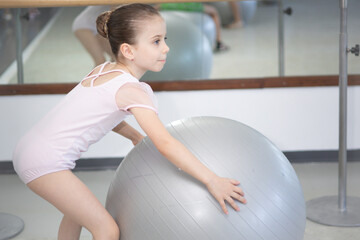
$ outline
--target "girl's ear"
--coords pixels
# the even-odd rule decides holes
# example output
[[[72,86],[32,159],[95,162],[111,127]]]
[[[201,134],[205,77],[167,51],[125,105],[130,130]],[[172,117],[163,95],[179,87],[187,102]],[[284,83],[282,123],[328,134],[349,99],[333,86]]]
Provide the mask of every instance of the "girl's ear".
[[[120,45],[120,51],[123,56],[124,57],[129,60],[132,61],[134,58],[133,47],[130,45],[126,43],[124,43]]]

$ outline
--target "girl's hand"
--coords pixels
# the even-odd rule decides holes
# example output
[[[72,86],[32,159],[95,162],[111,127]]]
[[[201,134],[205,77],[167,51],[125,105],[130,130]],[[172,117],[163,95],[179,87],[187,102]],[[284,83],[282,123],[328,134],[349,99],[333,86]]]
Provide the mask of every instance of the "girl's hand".
[[[128,124],[124,121],[123,121],[119,124],[114,128],[113,127],[113,131],[119,134],[132,141],[132,142],[134,146],[141,142],[144,137],[142,134]]]
[[[232,179],[224,178],[216,176],[207,183],[206,186],[207,187],[209,191],[219,203],[221,207],[225,214],[228,214],[228,211],[226,207],[225,201],[229,203],[233,208],[234,210],[238,211],[240,210],[235,201],[236,200],[244,204],[246,204],[246,200],[244,197],[244,193],[243,191],[240,187],[236,186],[240,184],[240,182],[239,181]]]
[[[132,142],[135,147],[138,143],[140,143],[144,137],[143,135],[139,134],[136,138],[132,139]]]

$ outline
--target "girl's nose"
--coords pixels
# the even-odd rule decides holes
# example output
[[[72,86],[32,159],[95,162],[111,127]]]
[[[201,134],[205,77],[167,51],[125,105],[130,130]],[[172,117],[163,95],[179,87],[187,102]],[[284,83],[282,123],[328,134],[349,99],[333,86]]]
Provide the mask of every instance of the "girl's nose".
[[[170,49],[169,48],[167,44],[165,42],[164,53],[168,53]]]

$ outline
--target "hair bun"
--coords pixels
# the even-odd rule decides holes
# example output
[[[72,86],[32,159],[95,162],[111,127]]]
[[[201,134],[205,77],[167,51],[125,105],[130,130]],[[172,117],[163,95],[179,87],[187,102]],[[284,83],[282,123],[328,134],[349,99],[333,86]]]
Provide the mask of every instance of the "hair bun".
[[[97,21],[96,19],[96,24],[97,30],[100,35],[105,38],[108,38],[108,28],[107,24],[110,18],[112,11],[106,11],[104,12],[98,16]]]

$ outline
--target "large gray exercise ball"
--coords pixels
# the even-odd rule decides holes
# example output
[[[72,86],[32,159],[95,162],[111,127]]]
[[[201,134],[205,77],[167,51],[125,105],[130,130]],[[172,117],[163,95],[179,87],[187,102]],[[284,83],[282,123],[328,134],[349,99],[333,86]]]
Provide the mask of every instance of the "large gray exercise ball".
[[[214,22],[210,16],[204,13],[200,12],[196,12],[176,11],[171,11],[175,14],[183,17],[190,20],[192,22],[198,27],[207,38],[209,41],[211,47],[214,48],[216,41],[216,27]]]
[[[213,58],[212,48],[207,38],[199,28],[189,19],[175,14],[171,11],[160,12],[167,24],[167,43],[170,49],[170,50],[167,56],[167,60],[163,69],[161,72],[152,72],[148,71],[141,79],[145,81],[166,81],[190,79],[206,79],[210,77],[212,66],[212,56]]]
[[[252,19],[254,16],[256,12],[257,6],[257,1],[238,1],[237,4],[241,17],[242,20],[244,25],[248,24]],[[222,25],[225,26],[229,24],[234,20],[233,16],[229,2],[211,2],[207,4],[209,4],[215,6],[219,13],[221,20]]]
[[[248,203],[244,205],[239,204],[240,212],[235,211],[228,205],[229,215],[223,213],[218,203],[201,183],[177,168],[163,157],[154,146],[150,139],[146,138],[127,155],[117,170],[109,188],[106,204],[106,208],[114,218],[119,226],[121,233],[121,240],[211,240],[302,240],[304,235],[306,217],[303,193],[298,179],[294,170],[284,154],[265,137],[255,130],[239,122],[227,119],[215,117],[195,117],[176,121],[167,126],[168,131],[191,151],[208,167],[220,176],[238,179],[245,193]]]

